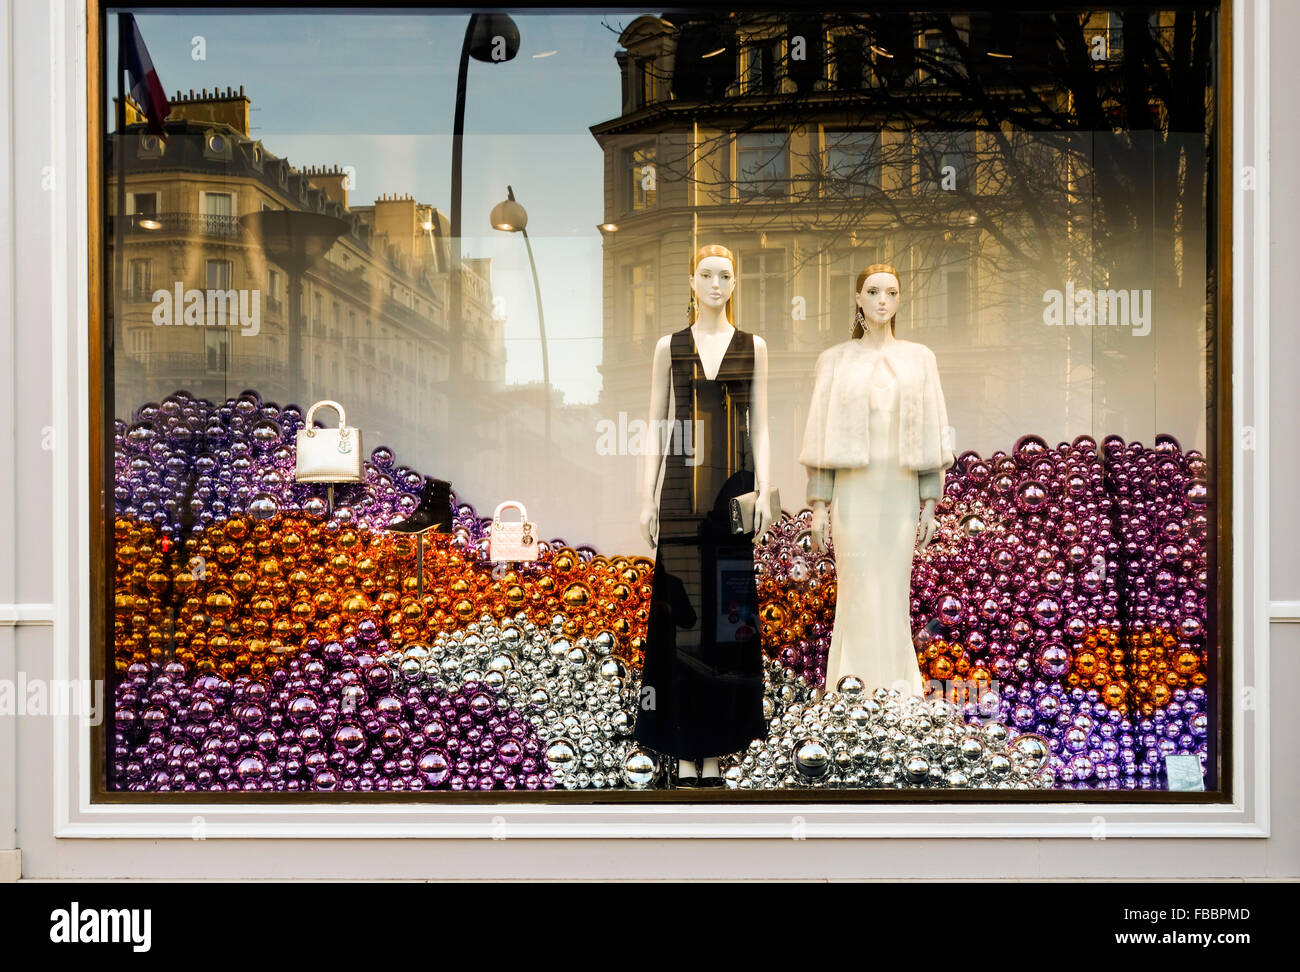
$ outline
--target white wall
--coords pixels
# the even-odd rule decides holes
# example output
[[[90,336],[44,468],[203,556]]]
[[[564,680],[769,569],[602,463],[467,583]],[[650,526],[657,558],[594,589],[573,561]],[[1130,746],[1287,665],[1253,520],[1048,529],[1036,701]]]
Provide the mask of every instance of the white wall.
[[[1271,807],[1252,807],[1254,789],[1241,794],[1247,815],[1272,830],[1269,837],[1088,838],[1089,822],[1112,813],[1102,805],[1073,808],[1083,836],[1071,838],[937,839],[516,839],[155,839],[141,826],[135,838],[56,837],[77,797],[66,792],[54,719],[0,717],[0,878],[15,876],[20,852],[23,878],[308,878],[551,877],[635,878],[742,877],[875,878],[1300,877],[1300,835],[1293,812],[1299,770],[1292,741],[1300,737],[1300,709],[1284,702],[1300,674],[1300,625],[1266,617],[1300,619],[1300,521],[1293,499],[1300,461],[1290,417],[1300,412],[1300,385],[1292,375],[1300,350],[1287,286],[1300,259],[1297,185],[1285,176],[1285,162],[1299,154],[1300,66],[1289,54],[1290,38],[1300,33],[1300,4],[1278,3],[1270,11],[1272,112],[1264,115],[1279,173],[1269,198],[1247,195],[1239,233],[1237,328],[1243,339],[1242,421],[1260,431],[1260,448],[1244,457],[1239,481],[1241,528],[1233,541],[1240,580],[1238,613],[1243,685],[1267,673],[1267,684],[1282,686],[1278,704],[1246,711],[1238,728],[1242,756],[1267,752]],[[0,184],[10,190],[0,196],[0,514],[0,679],[51,677],[89,652],[81,634],[86,616],[77,557],[84,534],[70,508],[85,489],[74,450],[83,434],[75,362],[85,315],[76,308],[86,255],[71,222],[85,200],[74,166],[85,131],[72,116],[84,67],[60,54],[82,50],[83,15],[77,0],[49,0],[51,5],[0,0],[0,115]],[[1271,63],[1252,48],[1253,18],[1266,7],[1246,1],[1239,22],[1240,162],[1263,167],[1253,129],[1255,66]],[[1267,279],[1252,263],[1253,207],[1272,202],[1270,239],[1271,293],[1254,289]],[[1249,369],[1254,354],[1269,371],[1268,396],[1254,409],[1251,396],[1264,391]],[[1254,546],[1252,514],[1272,509],[1266,546]],[[1257,342],[1270,300],[1275,313],[1267,348]],[[42,449],[43,430],[53,425],[63,436],[52,452]],[[1004,834],[1037,829],[1007,813]],[[1256,492],[1251,471],[1266,462],[1272,475]],[[53,164],[54,190],[42,189],[42,168]],[[1254,718],[1269,723],[1257,738]]]

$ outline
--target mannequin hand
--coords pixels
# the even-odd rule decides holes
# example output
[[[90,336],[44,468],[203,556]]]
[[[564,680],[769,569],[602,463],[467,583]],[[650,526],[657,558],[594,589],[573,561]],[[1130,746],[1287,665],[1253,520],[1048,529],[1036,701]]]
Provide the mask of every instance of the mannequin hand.
[[[925,500],[921,514],[920,529],[919,550],[924,551],[936,534],[937,527],[935,517],[935,510],[936,502],[932,500]]]
[[[652,503],[648,503],[643,506],[639,520],[641,533],[646,542],[652,549],[657,546],[658,522],[656,507]]]
[[[813,549],[818,552],[826,551],[826,541],[829,518],[828,505],[821,501],[813,503],[813,516],[811,526],[811,537]]]
[[[754,537],[755,541],[761,538],[768,528],[772,526],[775,521],[769,511],[770,507],[771,493],[769,488],[760,489],[758,495],[755,506],[754,525]]]

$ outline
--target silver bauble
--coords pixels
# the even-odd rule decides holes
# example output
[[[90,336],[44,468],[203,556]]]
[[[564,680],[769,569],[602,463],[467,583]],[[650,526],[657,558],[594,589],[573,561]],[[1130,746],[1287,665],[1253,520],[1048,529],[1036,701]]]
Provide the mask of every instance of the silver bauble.
[[[1019,758],[1035,771],[1039,770],[1045,765],[1051,754],[1050,744],[1041,735],[1029,733],[1018,736],[1009,747],[1014,758]]]
[[[866,690],[865,682],[856,675],[846,674],[837,681],[835,690],[838,695],[847,700],[857,701],[862,698]]]
[[[545,751],[545,758],[553,773],[568,773],[576,766],[577,754],[571,742],[564,738],[559,738],[552,741]]]
[[[927,779],[930,769],[930,763],[923,753],[918,751],[910,753],[903,767],[904,777],[909,783],[916,784],[922,783]]]
[[[984,755],[986,750],[983,741],[977,736],[971,735],[963,738],[960,751],[962,758],[968,762],[973,763],[981,759]]]
[[[800,776],[810,781],[822,779],[830,772],[830,763],[829,754],[824,745],[816,738],[806,738],[797,744],[794,754],[794,760],[796,768]]]
[[[658,765],[656,759],[649,753],[642,749],[638,748],[631,751],[623,762],[623,770],[622,775],[625,785],[635,789],[644,789],[652,785],[658,773]]]

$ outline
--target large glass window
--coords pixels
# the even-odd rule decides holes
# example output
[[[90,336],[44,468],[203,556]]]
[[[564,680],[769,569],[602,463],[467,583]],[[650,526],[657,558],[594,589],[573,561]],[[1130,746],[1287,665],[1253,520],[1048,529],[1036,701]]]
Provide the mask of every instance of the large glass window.
[[[877,189],[881,188],[881,154],[879,133],[870,131],[846,130],[826,132],[827,143],[826,181],[829,191],[847,194],[861,194],[872,188]]]
[[[984,8],[865,11],[467,14],[445,9],[106,8],[96,192],[95,330],[106,507],[95,511],[110,562],[94,566],[104,643],[91,645],[115,693],[114,719],[95,736],[104,768],[96,798],[148,800],[173,792],[332,793],[352,801],[397,792],[453,802],[478,789],[521,800],[606,791],[605,799],[753,800],[774,789],[795,800],[979,799],[1088,800],[1115,789],[1152,802],[1222,798],[1228,662],[1225,414],[1229,360],[1222,176],[1229,163],[1217,4],[1042,11]],[[118,17],[131,17],[147,50],[117,51]],[[117,99],[118,59],[153,65]]]
[[[762,195],[780,196],[787,192],[787,136],[782,132],[748,132],[736,135],[737,192],[741,198]]]

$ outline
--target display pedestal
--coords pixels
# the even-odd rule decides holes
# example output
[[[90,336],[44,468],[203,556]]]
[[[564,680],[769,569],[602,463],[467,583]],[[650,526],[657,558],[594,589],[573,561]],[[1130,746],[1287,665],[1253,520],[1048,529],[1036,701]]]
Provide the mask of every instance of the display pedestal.
[[[424,593],[424,531],[416,534],[417,538],[417,596],[422,600]]]

